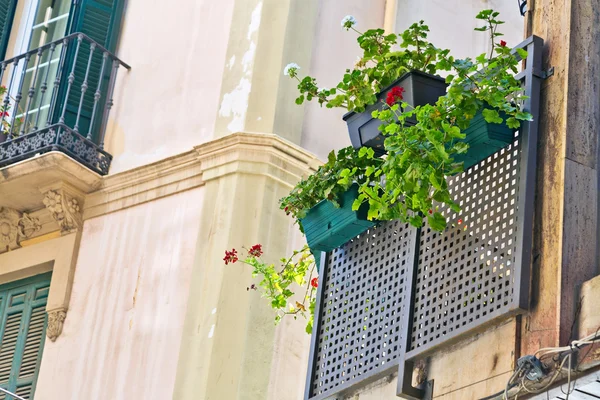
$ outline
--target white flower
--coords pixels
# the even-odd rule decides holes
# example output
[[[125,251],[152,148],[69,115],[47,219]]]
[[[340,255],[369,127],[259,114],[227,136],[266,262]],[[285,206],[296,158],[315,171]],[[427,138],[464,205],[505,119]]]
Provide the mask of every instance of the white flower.
[[[297,73],[297,72],[300,68],[300,66],[298,64],[294,63],[290,63],[284,67],[284,75],[286,76],[295,77]]]
[[[357,22],[354,16],[350,15],[348,15],[344,17],[341,22],[341,26],[347,30],[348,30],[354,26]]]

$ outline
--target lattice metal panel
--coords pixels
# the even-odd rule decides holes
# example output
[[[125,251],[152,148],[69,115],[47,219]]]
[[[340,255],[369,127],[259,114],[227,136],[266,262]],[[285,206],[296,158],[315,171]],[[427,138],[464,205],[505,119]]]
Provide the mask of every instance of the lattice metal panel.
[[[312,372],[309,384],[310,398],[322,398],[374,375],[397,365],[406,342],[403,313],[409,298],[408,291],[409,282],[408,271],[414,264],[414,251],[416,243],[416,231],[404,223],[394,221],[381,224],[327,255],[326,262],[322,269],[323,277],[320,299],[319,318],[313,351]]]
[[[420,234],[418,265],[415,279],[411,345],[409,351],[421,352],[452,337],[514,308],[516,290],[515,275],[520,272],[515,270],[518,247],[517,232],[518,223],[519,165],[520,141],[517,136],[515,142],[462,174],[450,179],[449,186],[453,198],[459,203],[462,210],[458,215],[445,206],[439,208],[449,221],[448,227],[444,233],[433,232],[426,223]]]

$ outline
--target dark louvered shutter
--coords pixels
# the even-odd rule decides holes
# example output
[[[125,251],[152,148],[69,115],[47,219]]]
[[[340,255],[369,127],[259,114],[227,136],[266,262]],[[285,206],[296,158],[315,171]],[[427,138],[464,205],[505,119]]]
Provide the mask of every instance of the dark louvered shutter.
[[[0,59],[4,60],[6,55],[7,45],[8,45],[9,37],[13,22],[17,1],[18,0],[0,0]]]
[[[1,312],[0,327],[0,386],[27,399],[32,400],[41,361],[46,329],[46,305],[50,283],[49,275],[43,275],[13,284],[5,285],[13,287],[5,290],[0,290],[0,308]],[[0,393],[0,400],[4,400],[11,397]]]
[[[123,0],[80,0],[72,8],[72,12],[70,33],[81,32],[114,53],[117,44],[123,10]],[[76,118],[81,98],[81,87],[85,78],[90,52],[90,44],[84,41],[80,47],[75,66],[75,79],[67,100],[67,111],[65,115],[66,124],[71,128],[75,127]],[[86,135],[90,129],[90,123],[94,102],[94,96],[99,82],[102,64],[102,53],[96,48],[90,67],[88,78],[88,88],[83,101],[81,115],[79,123],[79,130],[81,134]],[[101,115],[105,101],[105,94],[111,69],[111,64],[107,62],[102,80],[103,96],[100,100],[97,113],[94,119],[94,126],[91,130],[95,139],[95,135],[100,125]],[[74,65],[75,41],[71,46],[65,67],[63,77],[66,78]],[[65,90],[67,85],[64,83],[62,96],[63,102],[66,95]],[[57,112],[61,112],[63,103],[59,102],[60,106]]]

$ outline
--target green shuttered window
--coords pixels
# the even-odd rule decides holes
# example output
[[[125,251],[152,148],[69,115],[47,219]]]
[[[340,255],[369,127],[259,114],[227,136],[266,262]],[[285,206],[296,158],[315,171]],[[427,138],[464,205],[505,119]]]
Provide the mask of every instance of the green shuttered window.
[[[5,58],[9,37],[13,22],[17,1],[18,0],[0,0],[0,58],[3,59]]]
[[[123,0],[83,0],[72,10],[70,33],[82,32],[109,50],[114,53],[117,43],[123,11]],[[75,74],[74,89],[69,94],[67,101],[67,111],[65,117],[67,125],[74,126],[81,97],[81,86],[85,77],[90,53],[90,45],[84,42],[81,46],[75,65]],[[88,132],[94,103],[94,96],[99,82],[102,64],[102,53],[96,49],[91,63],[88,78],[88,89],[84,97],[79,127],[81,132]],[[65,78],[71,72],[74,60],[74,47],[71,52],[65,67]],[[106,65],[102,79],[103,88],[108,85],[108,79],[110,75],[111,65]],[[92,132],[97,132],[101,119],[96,116]],[[100,104],[104,103],[105,99],[101,97]]]
[[[41,361],[46,329],[46,306],[50,283],[50,274],[44,274],[28,279],[0,286],[0,386],[27,399],[33,399],[33,395]],[[11,400],[11,396],[0,393],[0,400]]]

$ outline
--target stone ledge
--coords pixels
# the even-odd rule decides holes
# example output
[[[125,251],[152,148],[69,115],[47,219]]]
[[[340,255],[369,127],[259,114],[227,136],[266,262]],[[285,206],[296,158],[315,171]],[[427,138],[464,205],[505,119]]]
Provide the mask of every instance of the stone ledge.
[[[262,175],[283,182],[291,187],[301,178],[317,168],[321,163],[315,156],[296,145],[272,134],[236,133],[197,146],[192,150],[140,167],[103,178],[101,186],[97,191],[86,196],[83,218],[87,219],[113,212],[204,185],[206,181],[219,178],[225,175],[236,173]]]
[[[0,207],[7,207],[22,212],[36,211],[44,207],[42,189],[50,184],[62,182],[68,184],[83,193],[88,194],[98,189],[102,182],[102,177],[63,153],[59,152],[49,152],[36,157],[19,162],[0,169]]]

